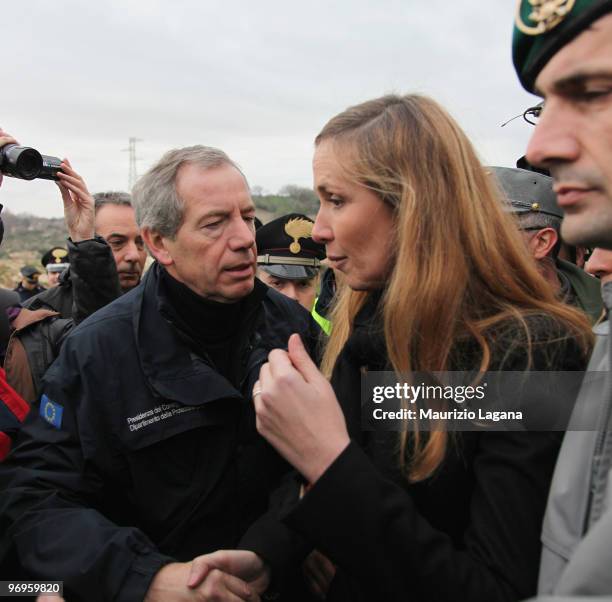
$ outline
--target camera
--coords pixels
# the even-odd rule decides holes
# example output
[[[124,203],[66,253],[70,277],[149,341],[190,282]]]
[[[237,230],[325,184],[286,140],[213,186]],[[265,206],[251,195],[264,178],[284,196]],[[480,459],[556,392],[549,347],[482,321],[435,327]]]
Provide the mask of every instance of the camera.
[[[51,180],[57,180],[57,172],[61,170],[61,159],[51,156],[43,155],[33,148],[14,144],[10,144],[0,148],[0,172],[5,175],[26,180],[32,180],[36,178]]]

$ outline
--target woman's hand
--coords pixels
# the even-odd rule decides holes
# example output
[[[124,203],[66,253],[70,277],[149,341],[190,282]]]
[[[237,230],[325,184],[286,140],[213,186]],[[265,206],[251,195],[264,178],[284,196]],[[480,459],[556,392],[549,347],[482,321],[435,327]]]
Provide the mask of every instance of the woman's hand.
[[[350,442],[344,417],[331,385],[311,360],[298,335],[294,334],[289,339],[288,352],[276,348],[270,353],[268,362],[262,366],[259,378],[253,389],[253,399],[257,416],[257,429],[277,450],[289,462],[311,483],[315,483]]]

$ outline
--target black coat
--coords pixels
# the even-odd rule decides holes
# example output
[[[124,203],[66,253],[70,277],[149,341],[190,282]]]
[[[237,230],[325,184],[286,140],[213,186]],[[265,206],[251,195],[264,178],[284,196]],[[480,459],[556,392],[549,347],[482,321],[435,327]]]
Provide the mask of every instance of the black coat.
[[[46,290],[25,302],[21,311],[13,320],[12,325],[15,330],[9,343],[4,364],[8,383],[30,404],[40,397],[43,376],[58,354],[63,341],[73,328],[91,314],[120,296],[121,292],[114,258],[110,247],[103,238],[97,237],[75,243],[68,239],[68,250],[70,267],[60,275],[60,285]]]
[[[72,318],[76,325],[99,309],[117,298],[121,293],[115,262],[109,245],[100,236],[95,238],[74,243],[68,238],[67,244],[70,267],[60,275],[60,285],[45,290],[24,302],[22,306],[30,310],[47,309],[60,313],[59,318]]]
[[[344,412],[352,442],[299,502],[296,486],[276,510],[282,519],[281,524],[269,515],[251,527],[241,546],[256,551],[281,573],[286,569],[283,562],[305,544],[320,550],[339,567],[327,598],[329,602],[383,601],[388,602],[488,602],[520,600],[536,592],[539,561],[541,523],[562,432],[462,432],[450,437],[445,461],[432,477],[415,484],[409,484],[398,468],[398,433],[362,432],[360,409],[362,370],[388,370],[382,335],[371,306],[366,306],[356,319],[355,327],[333,370],[332,383]],[[582,370],[586,362],[573,339],[547,343],[561,333],[550,318],[532,319],[534,329],[533,370]],[[508,328],[497,337],[497,349],[490,370],[526,370],[525,343],[516,328]],[[479,365],[476,347],[469,343],[454,354],[456,370],[467,370]],[[287,527],[300,537],[292,537]]]
[[[156,571],[172,560],[186,561],[197,555],[235,545],[244,528],[267,508],[267,496],[286,466],[256,432],[250,395],[260,367],[272,348],[285,347],[290,333],[299,332],[311,346],[319,330],[303,308],[258,281],[245,306],[234,353],[241,359],[242,375],[237,389],[191,349],[188,333],[180,332],[161,315],[167,301],[160,292],[158,265],[151,267],[141,285],[87,319],[67,337],[59,357],[47,373],[40,411],[49,421],[41,419],[37,405],[20,434],[17,447],[0,470],[0,528],[5,549],[12,543],[31,578],[63,580],[69,601],[142,600]]]
[[[13,290],[18,294],[20,302],[24,302],[46,290],[43,286],[38,285],[33,289],[29,289],[25,288],[21,282]]]

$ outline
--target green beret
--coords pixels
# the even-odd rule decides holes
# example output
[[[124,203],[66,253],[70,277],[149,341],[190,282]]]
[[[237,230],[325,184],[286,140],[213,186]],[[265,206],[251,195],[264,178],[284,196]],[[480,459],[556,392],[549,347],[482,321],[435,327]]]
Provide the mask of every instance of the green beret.
[[[612,0],[520,0],[516,9],[513,37],[513,62],[521,83],[527,91],[533,92],[534,83],[539,73],[556,52],[571,41],[596,20],[608,12],[612,11]]]

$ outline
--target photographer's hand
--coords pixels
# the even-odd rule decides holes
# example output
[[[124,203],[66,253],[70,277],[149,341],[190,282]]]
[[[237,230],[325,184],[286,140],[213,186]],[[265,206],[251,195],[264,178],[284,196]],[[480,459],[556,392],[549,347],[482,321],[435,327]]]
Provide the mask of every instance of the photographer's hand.
[[[0,128],[0,148],[8,144],[17,144],[17,141],[6,132],[3,131],[1,127]],[[0,185],[1,185],[3,177],[1,171],[0,174]]]
[[[95,235],[94,220],[95,214],[93,197],[91,196],[83,179],[72,167],[68,159],[64,159],[61,164],[61,170],[58,174],[57,184],[60,189],[64,205],[65,222],[71,239],[74,242],[93,239]]]

